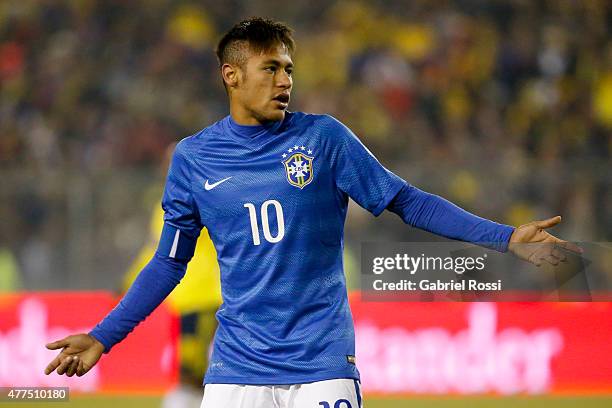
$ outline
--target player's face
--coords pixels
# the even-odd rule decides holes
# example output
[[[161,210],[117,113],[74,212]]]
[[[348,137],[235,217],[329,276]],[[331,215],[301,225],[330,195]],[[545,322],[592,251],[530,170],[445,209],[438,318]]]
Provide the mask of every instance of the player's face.
[[[279,121],[283,119],[290,100],[290,94],[292,86],[292,76],[293,64],[285,46],[279,45],[271,50],[260,54],[251,54],[244,65],[241,83],[235,95],[245,111],[258,123],[263,123],[273,121]]]

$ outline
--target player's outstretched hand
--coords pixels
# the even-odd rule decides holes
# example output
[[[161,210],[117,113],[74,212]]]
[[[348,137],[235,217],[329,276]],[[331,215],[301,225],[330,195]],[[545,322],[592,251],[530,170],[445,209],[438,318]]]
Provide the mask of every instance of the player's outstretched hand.
[[[546,232],[545,229],[550,228],[561,222],[561,216],[557,216],[541,221],[534,221],[516,228],[511,237],[509,242],[508,249],[520,258],[525,260],[539,267],[542,263],[546,262],[555,265],[566,260],[566,256],[560,248],[579,254],[582,254],[582,249],[573,243],[562,240]]]
[[[51,350],[63,349],[49,364],[44,371],[47,376],[56,370],[59,375],[66,374],[69,378],[76,374],[79,377],[86,373],[97,363],[104,351],[104,346],[96,339],[88,334],[71,335],[63,339],[46,344],[46,347]]]

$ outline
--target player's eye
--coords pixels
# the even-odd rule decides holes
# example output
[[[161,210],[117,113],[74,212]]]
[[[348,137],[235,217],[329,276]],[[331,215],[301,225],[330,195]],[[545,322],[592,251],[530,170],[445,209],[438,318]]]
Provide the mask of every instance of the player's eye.
[[[269,72],[274,72],[276,71],[276,67],[272,66],[269,66],[265,68],[264,69]]]
[[[292,68],[288,68],[285,70],[288,75],[291,76],[293,72],[293,69]]]

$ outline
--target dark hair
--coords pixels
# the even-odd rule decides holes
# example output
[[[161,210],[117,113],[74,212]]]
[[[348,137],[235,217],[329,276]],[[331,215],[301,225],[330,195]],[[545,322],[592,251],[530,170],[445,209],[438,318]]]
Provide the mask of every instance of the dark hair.
[[[216,54],[220,65],[227,63],[242,65],[245,61],[247,56],[247,51],[259,53],[269,50],[278,45],[284,45],[291,55],[296,47],[292,37],[293,31],[290,27],[283,23],[257,17],[253,17],[242,21],[235,25],[223,36],[219,42],[216,50]]]

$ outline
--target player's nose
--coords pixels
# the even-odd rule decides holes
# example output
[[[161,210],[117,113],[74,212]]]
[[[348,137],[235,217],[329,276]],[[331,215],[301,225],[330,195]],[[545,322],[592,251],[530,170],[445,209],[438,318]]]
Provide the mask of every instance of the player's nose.
[[[287,89],[291,87],[292,85],[292,79],[290,75],[282,70],[281,70],[277,76],[277,86]]]

